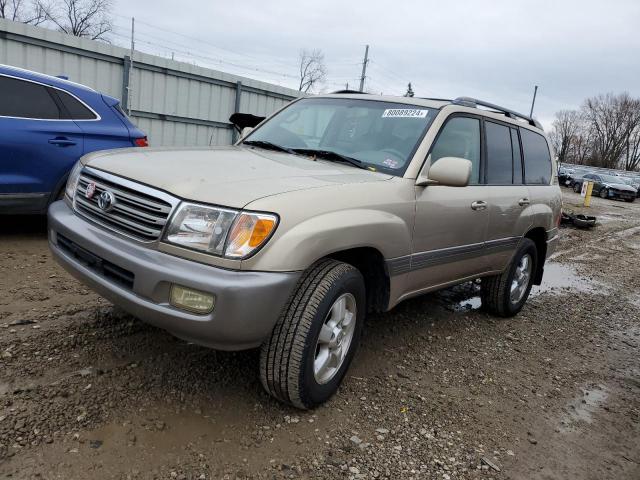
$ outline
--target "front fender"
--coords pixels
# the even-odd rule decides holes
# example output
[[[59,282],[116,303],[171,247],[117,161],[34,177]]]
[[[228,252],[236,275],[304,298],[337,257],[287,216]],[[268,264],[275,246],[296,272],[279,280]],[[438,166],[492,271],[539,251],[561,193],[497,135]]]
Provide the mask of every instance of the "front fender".
[[[290,228],[284,228],[282,232],[277,232],[266,247],[258,255],[242,262],[242,269],[273,271],[293,271],[304,270],[319,259],[336,252],[359,247],[368,247],[375,248],[387,259],[409,254],[411,249],[411,222],[394,213],[370,209],[356,208],[320,214],[304,220]]]

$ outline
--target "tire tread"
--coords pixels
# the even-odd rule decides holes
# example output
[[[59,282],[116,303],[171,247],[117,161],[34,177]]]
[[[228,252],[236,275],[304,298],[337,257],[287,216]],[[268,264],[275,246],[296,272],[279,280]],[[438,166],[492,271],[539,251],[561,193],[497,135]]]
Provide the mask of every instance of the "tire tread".
[[[327,258],[316,263],[304,273],[290,297],[274,328],[270,337],[261,347],[260,362],[260,381],[267,392],[282,402],[304,409],[313,407],[300,388],[305,349],[308,335],[321,302],[333,283],[344,274],[356,269],[351,265]]]

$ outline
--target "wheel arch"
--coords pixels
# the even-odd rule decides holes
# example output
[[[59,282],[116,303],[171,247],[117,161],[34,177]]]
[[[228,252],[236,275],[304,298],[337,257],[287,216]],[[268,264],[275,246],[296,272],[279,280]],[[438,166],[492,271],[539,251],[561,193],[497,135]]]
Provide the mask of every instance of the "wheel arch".
[[[390,286],[390,277],[383,254],[377,249],[373,247],[357,247],[334,252],[326,257],[349,264],[358,269],[364,278],[367,303],[367,312],[371,313],[376,312],[382,312],[386,310],[389,304]]]
[[[546,260],[547,248],[547,234],[544,228],[540,227],[534,227],[525,234],[524,238],[528,238],[534,242],[538,255],[538,261],[537,263],[533,281],[534,285],[539,285],[541,284],[544,271],[544,265]]]

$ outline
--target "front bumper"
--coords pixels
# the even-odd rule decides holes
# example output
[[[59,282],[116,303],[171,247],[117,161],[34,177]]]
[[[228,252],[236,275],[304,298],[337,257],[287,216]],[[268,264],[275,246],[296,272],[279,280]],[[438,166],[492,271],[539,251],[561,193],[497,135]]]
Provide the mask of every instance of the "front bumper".
[[[617,199],[628,200],[635,199],[637,194],[638,193],[627,191],[608,190],[608,198],[613,198]]]
[[[299,277],[301,272],[260,272],[227,270],[198,263],[163,253],[105,230],[77,216],[63,200],[52,204],[49,209],[49,246],[56,260],[75,277],[124,310],[146,322],[168,331],[176,336],[191,342],[222,350],[239,350],[257,347],[268,337]],[[168,303],[172,283],[215,294],[215,308],[210,314],[198,315],[175,308]],[[73,245],[86,253],[78,256],[68,246]],[[90,254],[92,261],[87,261],[86,251]]]

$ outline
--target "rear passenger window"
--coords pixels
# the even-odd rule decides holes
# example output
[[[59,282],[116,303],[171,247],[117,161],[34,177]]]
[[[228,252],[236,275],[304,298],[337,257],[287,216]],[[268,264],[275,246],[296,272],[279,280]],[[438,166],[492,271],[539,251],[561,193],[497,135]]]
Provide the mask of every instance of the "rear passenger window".
[[[0,107],[0,116],[36,119],[51,119],[56,120],[62,118],[61,113],[57,105],[45,86],[35,83],[12,78],[8,77],[0,76]]]
[[[66,92],[59,90],[55,90],[55,92],[73,120],[91,120],[96,119],[96,115],[89,109],[86,106]]]
[[[501,185],[512,184],[513,178],[513,164],[512,143],[510,129],[511,128],[491,122],[485,122],[486,143],[487,153],[487,169],[486,180],[488,184]]]
[[[463,158],[471,161],[472,165],[472,171],[469,184],[479,184],[480,160],[480,122],[477,118],[459,117],[454,117],[448,121],[442,129],[433,147],[431,154],[431,164],[444,157],[454,157]]]
[[[530,184],[549,184],[551,179],[552,165],[548,144],[543,136],[527,129],[521,128],[520,131],[524,155],[525,175],[525,183]]]

